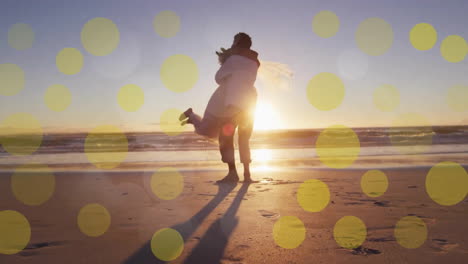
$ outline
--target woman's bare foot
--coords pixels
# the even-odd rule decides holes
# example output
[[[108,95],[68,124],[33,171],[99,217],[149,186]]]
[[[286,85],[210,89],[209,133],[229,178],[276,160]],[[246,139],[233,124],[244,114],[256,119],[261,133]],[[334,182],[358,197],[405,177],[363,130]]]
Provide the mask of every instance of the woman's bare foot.
[[[190,116],[193,112],[192,108],[189,108],[179,116],[179,121],[183,121],[188,118],[190,117]]]

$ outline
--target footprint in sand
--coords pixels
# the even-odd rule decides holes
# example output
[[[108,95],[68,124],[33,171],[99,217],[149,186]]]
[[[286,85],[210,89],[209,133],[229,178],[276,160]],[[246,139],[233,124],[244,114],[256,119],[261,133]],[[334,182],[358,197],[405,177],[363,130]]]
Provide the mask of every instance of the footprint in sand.
[[[19,255],[26,257],[35,255],[39,254],[39,251],[36,251],[42,248],[59,246],[65,244],[65,242],[63,241],[49,241],[51,242],[46,242],[32,243],[26,246],[24,250],[20,252],[19,251]]]
[[[436,219],[434,218],[423,216],[415,214],[408,214],[408,216],[415,216],[419,218],[423,219],[426,225],[431,226],[435,224],[436,223]]]
[[[431,243],[431,247],[435,252],[437,254],[446,254],[450,251],[458,247],[460,245],[456,243],[451,243],[449,242],[445,239],[432,239]]]
[[[381,254],[381,251],[380,251],[376,249],[365,248],[365,247],[360,246],[350,251],[354,255],[358,255],[367,256],[372,255]]]
[[[373,203],[375,204],[374,205],[382,207],[389,207],[390,202],[388,201],[377,201]]]
[[[278,214],[270,211],[264,210],[258,210],[258,211],[263,217],[270,218],[277,218],[278,216]]]

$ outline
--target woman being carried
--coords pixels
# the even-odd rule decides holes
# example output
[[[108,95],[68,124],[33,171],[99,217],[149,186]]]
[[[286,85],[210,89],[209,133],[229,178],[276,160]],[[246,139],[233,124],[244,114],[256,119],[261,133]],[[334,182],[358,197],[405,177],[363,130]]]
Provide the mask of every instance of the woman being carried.
[[[219,86],[211,97],[206,108],[203,118],[193,112],[191,108],[185,111],[179,118],[183,124],[189,123],[194,125],[196,133],[210,138],[214,138],[218,137],[222,161],[229,165],[229,173],[221,182],[227,182],[237,181],[239,180],[235,166],[233,138],[236,127],[238,130],[240,158],[244,166],[244,175],[245,181],[250,181],[250,175],[249,164],[251,163],[249,142],[253,127],[253,115],[257,99],[257,93],[254,85],[260,63],[258,59],[258,53],[250,49],[252,43],[250,37],[244,33],[238,33],[234,38],[233,43],[230,49],[221,49],[221,52],[216,52],[221,66],[217,72],[215,78]]]

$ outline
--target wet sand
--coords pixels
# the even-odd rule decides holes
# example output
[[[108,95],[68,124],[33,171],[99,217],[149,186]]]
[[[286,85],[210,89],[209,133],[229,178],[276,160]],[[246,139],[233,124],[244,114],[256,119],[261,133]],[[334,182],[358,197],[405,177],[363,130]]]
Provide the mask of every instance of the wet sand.
[[[0,173],[0,210],[15,210],[26,216],[31,226],[31,239],[29,245],[22,251],[14,255],[0,255],[0,263],[162,263],[150,251],[150,241],[154,233],[160,229],[169,227],[179,231],[185,242],[182,254],[170,263],[444,263],[466,263],[468,259],[468,198],[454,206],[441,206],[432,201],[425,191],[425,178],[429,168],[409,169],[384,169],[389,181],[389,187],[385,194],[377,198],[369,198],[361,191],[360,178],[367,170],[296,170],[285,167],[275,171],[256,171],[252,176],[260,182],[251,184],[217,185],[213,183],[224,176],[225,171],[184,171],[184,188],[180,196],[173,200],[161,200],[152,193],[149,182],[152,173],[135,171],[107,172],[56,172],[56,189],[51,199],[39,206],[27,206],[16,200],[10,188],[10,173]],[[77,223],[77,216],[80,208],[89,203],[98,203],[106,207],[111,216],[111,224],[106,233],[98,237],[89,237],[80,232]],[[333,238],[333,227],[340,218],[348,215],[359,217],[367,227],[367,238],[359,249],[342,249]],[[330,202],[323,211],[315,213],[304,211],[297,202],[296,193],[301,183],[309,179],[319,179],[327,184],[331,193]],[[395,241],[394,228],[399,219],[408,215],[418,216],[425,222],[428,232],[427,240],[421,247],[414,249],[403,248]],[[272,232],[274,224],[282,216],[296,216],[305,224],[306,236],[301,245],[294,249],[283,249],[275,243]]]

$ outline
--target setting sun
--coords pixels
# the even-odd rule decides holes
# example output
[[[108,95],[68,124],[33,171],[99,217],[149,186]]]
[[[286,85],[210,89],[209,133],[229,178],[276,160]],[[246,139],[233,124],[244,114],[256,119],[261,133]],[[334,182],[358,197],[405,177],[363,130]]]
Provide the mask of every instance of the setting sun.
[[[263,102],[259,102],[256,107],[254,129],[257,130],[264,130],[279,129],[281,125],[280,117],[276,111],[274,111],[273,107],[268,103]]]

